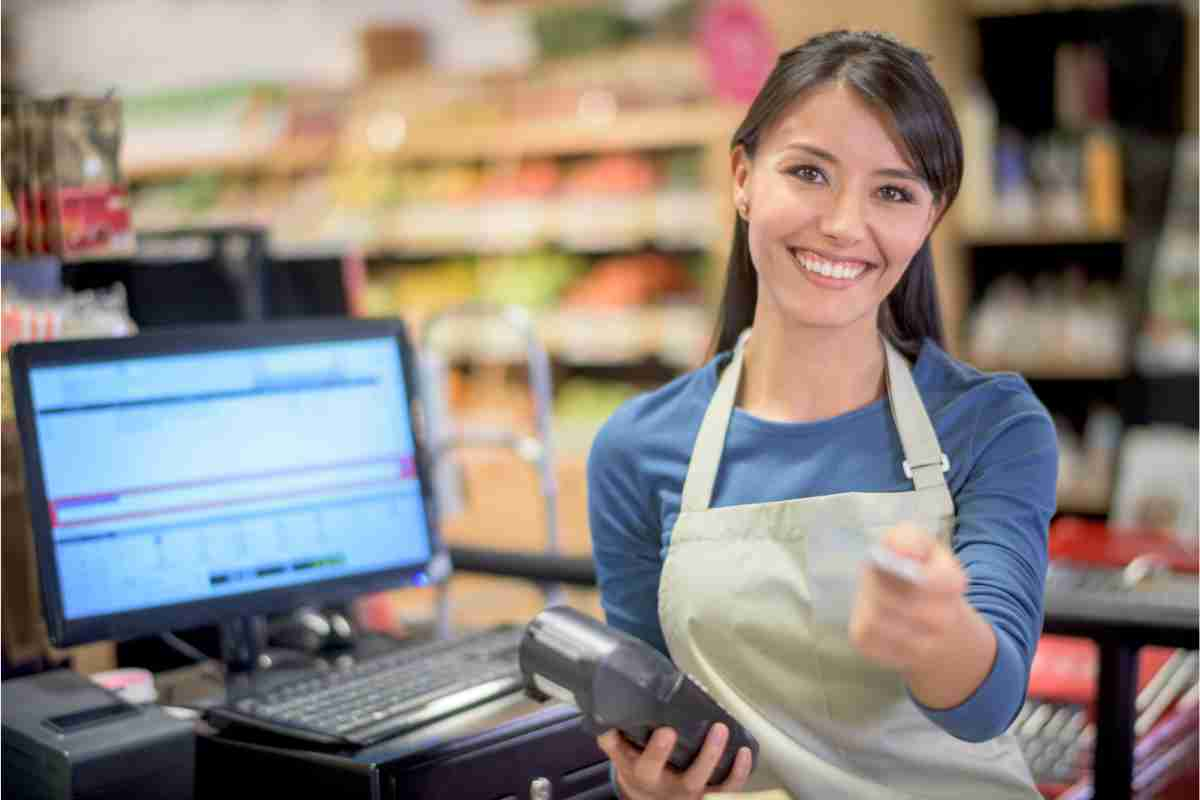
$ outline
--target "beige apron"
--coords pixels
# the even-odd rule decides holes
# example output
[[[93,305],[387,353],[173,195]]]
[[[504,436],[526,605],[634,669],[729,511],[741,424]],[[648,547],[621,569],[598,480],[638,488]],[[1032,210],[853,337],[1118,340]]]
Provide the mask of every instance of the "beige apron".
[[[929,721],[913,703],[899,674],[868,662],[850,646],[846,625],[860,558],[831,569],[822,552],[809,553],[813,532],[835,530],[837,539],[861,552],[894,523],[914,520],[948,542],[954,527],[954,505],[943,475],[948,466],[903,356],[885,341],[888,395],[905,454],[904,469],[916,489],[899,493],[848,493],[767,503],[709,508],[741,373],[745,339],[743,335],[704,416],[691,458],[659,588],[659,617],[672,657],[756,736],[761,749],[749,788],[785,788],[795,798],[970,798],[1040,798],[1011,733],[978,745],[956,739]]]

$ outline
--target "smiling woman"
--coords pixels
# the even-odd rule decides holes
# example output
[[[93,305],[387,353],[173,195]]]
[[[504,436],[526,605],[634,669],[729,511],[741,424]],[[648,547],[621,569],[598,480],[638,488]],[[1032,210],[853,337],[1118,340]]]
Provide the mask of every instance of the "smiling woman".
[[[747,245],[762,291],[755,309],[754,326],[786,326],[788,322],[817,327],[853,327],[864,342],[876,337],[877,310],[902,278],[936,222],[940,208],[924,178],[914,173],[902,143],[893,135],[889,118],[840,81],[809,91],[759,137],[753,158],[744,144],[736,147],[733,156],[735,202],[740,208],[753,209],[754,223],[748,227]]]
[[[731,142],[732,193],[738,211],[714,356],[701,368],[620,407],[596,437],[588,465],[589,518],[601,598],[609,623],[656,645],[709,690],[760,743],[758,765],[742,753],[723,789],[782,787],[794,798],[1039,797],[1015,741],[1005,730],[1022,704],[1041,619],[1048,525],[1055,506],[1057,447],[1051,418],[1019,376],[983,374],[945,354],[928,238],[954,200],[962,174],[962,147],[950,105],[921,54],[882,34],[839,32],[821,35],[782,55]],[[726,730],[715,724],[697,761],[682,773],[666,765],[676,732],[660,728],[641,751],[610,731],[599,740],[614,763],[622,797],[699,798],[725,746]]]
[[[731,348],[742,330],[755,321],[761,274],[771,256],[764,241],[776,229],[789,253],[810,249],[824,275],[830,262],[849,261],[874,271],[871,296],[877,309],[878,326],[906,356],[915,357],[924,337],[942,344],[943,334],[936,295],[929,235],[956,196],[962,178],[962,144],[950,103],[920,54],[881,34],[836,32],[816,37],[804,45],[805,57],[784,55],[733,137],[734,198],[738,213],[715,347],[717,352]],[[753,208],[757,224],[760,211],[792,217],[788,224],[755,225],[755,241],[750,241],[749,209]],[[783,187],[770,180],[770,173],[825,190],[810,200],[798,187]],[[754,196],[755,180],[764,186],[760,197]],[[843,320],[853,312],[842,310]]]

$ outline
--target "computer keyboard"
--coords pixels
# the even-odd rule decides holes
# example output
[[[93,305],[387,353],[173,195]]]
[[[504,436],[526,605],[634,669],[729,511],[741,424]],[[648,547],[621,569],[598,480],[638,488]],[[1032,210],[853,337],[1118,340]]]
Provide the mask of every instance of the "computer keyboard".
[[[310,673],[263,694],[241,698],[209,711],[210,720],[220,723],[238,723],[313,743],[368,745],[406,732],[523,687],[517,654],[523,626],[506,626],[442,641],[407,647],[339,669]]]
[[[1165,573],[1155,575],[1132,586],[1128,583],[1126,570],[1052,561],[1048,571],[1046,585],[1047,611],[1102,621],[1123,622],[1164,626],[1195,627],[1200,592],[1195,574]]]

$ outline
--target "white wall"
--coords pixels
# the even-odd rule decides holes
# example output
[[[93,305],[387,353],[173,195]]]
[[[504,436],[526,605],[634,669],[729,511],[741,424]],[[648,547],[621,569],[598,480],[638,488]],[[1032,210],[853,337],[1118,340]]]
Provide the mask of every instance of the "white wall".
[[[5,5],[6,40],[15,46],[11,64],[22,86],[39,95],[62,92],[101,93],[113,88],[124,94],[252,79],[342,84],[361,74],[357,32],[369,22],[404,22],[425,29],[430,35],[430,59],[435,65],[452,69],[518,63],[530,56],[533,44],[519,15],[473,11],[470,0],[354,0],[347,2],[316,0],[9,0]]]

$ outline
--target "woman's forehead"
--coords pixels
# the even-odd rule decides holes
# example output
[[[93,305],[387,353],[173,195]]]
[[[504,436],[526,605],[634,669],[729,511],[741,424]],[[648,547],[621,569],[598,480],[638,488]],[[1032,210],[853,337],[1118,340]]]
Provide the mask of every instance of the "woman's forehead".
[[[892,162],[892,166],[913,166],[903,142],[897,132],[895,122],[889,113],[868,101],[855,89],[842,82],[829,82],[809,90],[786,106],[760,138],[760,143],[772,150],[782,150],[798,143],[813,144],[836,155],[840,152],[859,157],[867,156]]]

